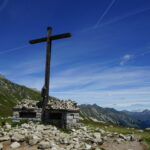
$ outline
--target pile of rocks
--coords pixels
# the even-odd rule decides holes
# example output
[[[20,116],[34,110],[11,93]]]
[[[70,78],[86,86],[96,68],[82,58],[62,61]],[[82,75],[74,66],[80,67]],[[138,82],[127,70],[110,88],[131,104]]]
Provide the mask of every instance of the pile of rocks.
[[[58,110],[56,109],[63,110],[79,110],[79,107],[78,107],[76,102],[71,100],[55,100],[51,99],[51,101],[50,99],[47,105],[47,108],[54,109],[55,109]]]
[[[78,107],[76,102],[71,100],[54,100],[52,99],[48,101],[47,108],[50,109],[54,109],[59,110],[57,109],[62,110],[79,110],[79,107]],[[34,100],[24,99],[18,103],[14,108],[30,108],[28,109],[33,108],[38,108],[37,102],[38,104],[38,102]]]
[[[37,101],[34,100],[24,99],[18,103],[14,108],[38,108],[37,105]]]
[[[115,133],[111,133],[103,130],[99,128],[94,128],[83,126],[82,126],[78,129],[72,129],[69,134],[61,131],[56,128],[55,126],[47,125],[46,126],[38,123],[28,122],[30,123],[25,123],[20,126],[15,127],[13,128],[8,124],[7,124],[2,128],[0,128],[0,150],[3,149],[3,144],[4,146],[5,141],[10,141],[10,143],[9,147],[14,148],[22,147],[25,144],[31,146],[28,148],[33,147],[40,149],[63,150],[89,150],[91,149],[100,150],[101,145],[106,142],[113,139],[115,143],[116,142],[119,143],[123,141],[134,141],[135,139],[134,135],[126,135]]]

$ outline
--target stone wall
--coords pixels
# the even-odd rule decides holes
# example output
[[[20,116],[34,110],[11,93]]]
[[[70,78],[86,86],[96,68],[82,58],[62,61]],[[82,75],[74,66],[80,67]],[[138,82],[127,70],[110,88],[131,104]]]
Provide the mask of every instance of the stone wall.
[[[45,124],[50,124],[54,125],[58,127],[65,128],[66,126],[66,122],[65,118],[66,114],[64,111],[56,110],[46,109],[45,114],[44,120]]]
[[[79,112],[68,112],[66,115],[66,128],[74,128],[78,127],[79,116]]]
[[[72,128],[76,128],[78,125],[79,115],[79,111],[71,111],[57,110],[53,110],[47,109],[46,111],[45,118],[44,122],[47,124],[51,124],[62,128],[68,128],[66,129]],[[56,117],[60,114],[61,117]],[[51,116],[55,115],[54,116],[54,117]]]
[[[30,120],[37,121],[41,121],[41,114],[42,110],[43,109],[39,108],[34,109],[36,108],[32,109],[13,109],[13,122],[19,122],[21,120]],[[31,112],[31,114],[35,113],[36,114],[35,117],[29,117]],[[23,114],[24,112],[24,117],[21,116],[21,114]],[[31,116],[33,116],[32,114]]]
[[[51,124],[61,128],[74,128],[78,127],[79,113],[79,111],[74,111],[58,110],[46,109],[44,119],[44,123],[47,124]],[[13,122],[18,122],[22,120],[28,120],[37,121],[41,121],[41,115],[42,109],[40,108],[35,108],[33,109],[13,109]],[[32,116],[33,114],[31,113],[36,113],[36,116],[34,117],[29,117],[30,115]],[[19,115],[23,113],[24,114],[23,116]]]

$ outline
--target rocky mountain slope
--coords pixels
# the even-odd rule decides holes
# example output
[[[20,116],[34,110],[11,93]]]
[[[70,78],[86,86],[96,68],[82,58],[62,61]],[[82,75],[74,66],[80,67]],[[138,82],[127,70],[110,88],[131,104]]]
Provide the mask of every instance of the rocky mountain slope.
[[[125,126],[139,128],[137,119],[135,119],[132,117],[131,117],[123,112],[116,111],[115,109],[109,108],[103,108],[95,104],[93,105],[80,105],[81,113],[84,116],[88,119],[88,118],[93,120],[96,119],[99,121],[103,121],[109,123],[115,124],[117,125],[121,125]]]
[[[128,127],[141,128],[146,128],[150,127],[150,111],[146,110],[142,112],[136,112],[122,111],[118,111],[114,109],[110,108],[103,108],[95,104],[93,105],[80,105],[81,114],[82,114],[85,118],[95,120],[102,121],[114,124],[121,125]]]
[[[129,116],[136,119],[137,121],[138,119],[138,122],[141,128],[145,128],[150,127],[150,110],[145,110],[141,112],[137,112],[123,111],[123,112]]]

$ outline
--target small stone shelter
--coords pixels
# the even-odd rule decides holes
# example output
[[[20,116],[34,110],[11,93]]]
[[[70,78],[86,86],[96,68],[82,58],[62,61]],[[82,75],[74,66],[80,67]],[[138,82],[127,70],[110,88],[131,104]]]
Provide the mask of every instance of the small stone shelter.
[[[44,120],[43,118],[45,124],[50,124],[54,125],[58,127],[65,128],[74,128],[78,126],[79,114],[79,107],[78,107],[76,102],[71,100],[55,100],[51,99],[47,104],[45,112]],[[13,109],[13,121],[15,122],[19,122],[22,120],[28,120],[37,121],[41,121],[42,110],[41,103],[34,100],[32,100],[24,99],[16,105]]]

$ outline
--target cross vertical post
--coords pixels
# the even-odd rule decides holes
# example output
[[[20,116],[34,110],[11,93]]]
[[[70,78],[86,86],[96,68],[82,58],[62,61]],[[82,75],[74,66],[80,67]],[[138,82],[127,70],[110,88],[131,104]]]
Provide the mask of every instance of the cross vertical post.
[[[46,55],[45,73],[45,82],[41,93],[43,98],[42,105],[42,114],[41,119],[44,124],[45,114],[46,106],[48,102],[49,96],[49,92],[50,76],[50,70],[51,54],[51,48],[52,40],[55,40],[65,38],[71,37],[71,34],[69,33],[67,33],[56,35],[53,36],[52,33],[52,29],[53,28],[49,27],[47,29],[47,37],[40,38],[38,39],[30,40],[29,42],[30,44],[34,44],[43,42],[47,42]]]
[[[43,107],[42,112],[42,121],[45,121],[43,120],[44,118],[44,114],[45,116],[44,112],[46,108],[46,104],[48,103],[49,92],[50,76],[50,71],[51,55],[51,40],[50,38],[52,33],[52,29],[53,28],[49,27],[47,29],[47,44],[46,53],[46,57],[45,72],[45,83],[43,88],[42,90],[43,102],[42,106],[43,104],[42,109]]]

